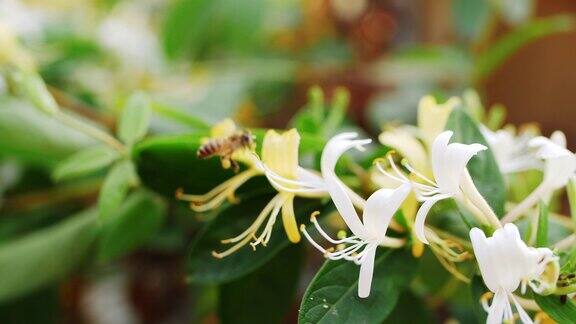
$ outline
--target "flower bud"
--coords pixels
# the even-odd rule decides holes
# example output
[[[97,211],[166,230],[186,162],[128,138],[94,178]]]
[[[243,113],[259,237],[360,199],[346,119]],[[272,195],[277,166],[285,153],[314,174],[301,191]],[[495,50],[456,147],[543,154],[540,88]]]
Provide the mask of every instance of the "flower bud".
[[[42,78],[36,73],[25,72],[21,70],[15,70],[10,73],[11,82],[14,89],[17,94],[33,103],[36,108],[47,114],[52,115],[56,114],[59,110],[59,107],[53,97],[49,92]]]

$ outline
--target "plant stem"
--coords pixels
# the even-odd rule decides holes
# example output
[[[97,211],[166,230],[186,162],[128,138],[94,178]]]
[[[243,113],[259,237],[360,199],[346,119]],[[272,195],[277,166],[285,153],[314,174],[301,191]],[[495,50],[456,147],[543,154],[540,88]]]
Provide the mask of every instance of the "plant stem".
[[[120,142],[112,136],[105,132],[93,126],[88,123],[67,114],[63,112],[60,112],[55,115],[55,119],[71,127],[96,139],[113,148],[122,154],[126,153],[126,147]]]
[[[502,223],[506,224],[507,223],[513,222],[522,216],[526,211],[528,209],[535,205],[547,191],[547,186],[541,183],[533,192],[520,203],[513,208],[510,212],[509,211],[503,219],[502,217]]]

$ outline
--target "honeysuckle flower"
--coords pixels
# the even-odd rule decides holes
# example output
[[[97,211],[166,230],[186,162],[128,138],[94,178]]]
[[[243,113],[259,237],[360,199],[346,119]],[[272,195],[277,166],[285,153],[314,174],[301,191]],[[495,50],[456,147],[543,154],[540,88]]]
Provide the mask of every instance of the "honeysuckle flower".
[[[514,221],[542,199],[548,196],[554,191],[567,185],[568,181],[573,178],[576,171],[576,156],[571,152],[565,148],[566,142],[565,135],[561,132],[557,131],[552,134],[551,138],[542,137],[542,136],[531,139],[528,145],[535,150],[535,156],[543,161],[543,180],[535,190],[519,204],[506,215],[502,220],[505,223]]]
[[[465,202],[470,201],[472,210],[484,215],[478,217],[483,223],[487,222],[496,227],[500,226],[498,219],[476,188],[466,168],[467,164],[471,158],[479,152],[488,148],[478,143],[472,144],[449,143],[453,133],[452,131],[445,131],[436,137],[432,146],[431,153],[433,181],[415,169],[408,163],[404,163],[405,167],[422,182],[417,182],[408,178],[397,168],[392,160],[389,160],[397,175],[391,174],[382,169],[381,171],[400,182],[411,182],[417,194],[417,199],[423,203],[417,213],[414,228],[417,238],[428,245],[425,233],[425,220],[428,213],[434,204],[441,200],[451,198]]]
[[[432,147],[432,143],[437,136],[442,133],[445,128],[446,123],[452,110],[460,104],[460,99],[456,97],[452,97],[440,105],[433,96],[428,95],[421,98],[418,107],[417,123],[421,133],[421,136],[429,148]]]
[[[525,171],[532,169],[538,169],[541,165],[540,161],[530,152],[528,142],[534,137],[529,133],[525,132],[518,136],[515,136],[514,131],[510,129],[502,129],[494,132],[485,127],[480,128],[493,153],[500,170],[503,174],[507,174]]]
[[[522,241],[517,226],[510,223],[495,231],[491,237],[487,238],[481,229],[474,228],[469,232],[475,256],[477,260],[483,280],[490,291],[494,293],[494,297],[488,311],[487,323],[492,324],[501,323],[505,320],[513,320],[514,316],[510,301],[512,301],[523,323],[532,323],[531,319],[513,294],[520,286],[523,294],[528,284],[537,292],[539,288],[534,284],[544,272],[549,263],[557,262],[557,258],[550,249],[529,247]]]
[[[270,183],[278,192],[263,209],[251,225],[246,230],[235,237],[223,240],[223,244],[233,244],[233,246],[223,252],[213,252],[214,256],[220,258],[228,256],[250,242],[253,248],[260,244],[266,246],[271,236],[273,227],[279,214],[280,214],[288,239],[295,244],[301,239],[294,213],[293,202],[295,197],[317,198],[327,196],[321,177],[312,171],[301,168],[298,164],[298,152],[300,137],[297,130],[293,129],[280,134],[273,130],[269,130],[265,135],[262,146],[261,161],[257,155],[243,153],[232,157],[247,164],[247,170],[241,172],[204,195],[189,195],[178,192],[178,199],[190,201],[192,209],[199,212],[209,210],[220,206],[226,199],[233,200],[235,191],[243,184],[251,178],[258,175],[265,175]],[[216,126],[211,134],[218,135],[227,134],[235,128],[230,122],[225,122]]]
[[[301,230],[307,239],[328,258],[334,260],[345,259],[360,265],[358,292],[359,297],[363,298],[368,297],[370,293],[376,249],[380,246],[398,247],[404,244],[403,240],[387,237],[386,232],[394,215],[410,192],[412,186],[406,182],[396,189],[381,189],[372,194],[365,203],[362,220],[360,219],[354,207],[350,192],[335,174],[334,169],[339,158],[342,154],[352,148],[362,149],[362,146],[370,142],[370,140],[356,140],[357,135],[353,133],[345,133],[334,137],[327,144],[322,155],[321,163],[322,173],[329,194],[337,209],[353,236],[337,240],[332,239],[319,225],[313,213],[311,220],[320,234],[331,243],[336,245],[347,244],[344,248],[334,251],[334,249],[327,250],[314,241],[306,231],[305,226],[301,225]]]

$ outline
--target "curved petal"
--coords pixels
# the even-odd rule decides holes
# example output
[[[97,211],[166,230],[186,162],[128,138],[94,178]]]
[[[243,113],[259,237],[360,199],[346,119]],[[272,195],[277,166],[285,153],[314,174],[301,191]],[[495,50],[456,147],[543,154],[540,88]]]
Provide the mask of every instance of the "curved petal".
[[[432,197],[425,201],[419,209],[416,215],[414,227],[415,234],[420,241],[426,244],[429,244],[425,236],[425,220],[428,213],[431,208],[434,204],[440,200],[445,199],[449,197],[448,195],[439,195]]]
[[[504,313],[506,308],[510,307],[509,304],[508,298],[505,292],[500,288],[495,294],[490,307],[488,313],[486,324],[499,324],[503,323]]]
[[[483,280],[486,285],[492,292],[496,292],[499,289],[498,284],[497,273],[494,271],[495,267],[491,264],[495,261],[486,243],[487,239],[483,231],[478,228],[472,228],[469,234],[471,241],[475,257],[479,266]]]
[[[321,176],[315,172],[310,170],[308,170],[299,166],[297,170],[297,180],[305,183],[309,184],[310,187],[320,188],[324,187],[324,182]]]
[[[375,260],[375,256],[377,245],[375,244],[371,244],[366,247],[366,254],[362,257],[362,261],[360,267],[358,285],[358,296],[361,298],[367,298],[370,294]]]
[[[367,232],[371,234],[379,240],[381,240],[385,235],[389,224],[395,213],[400,207],[410,192],[411,186],[408,182],[395,189],[381,189],[373,193],[367,200],[363,215],[363,222]]]
[[[467,165],[471,158],[479,152],[487,149],[487,147],[481,144],[469,144],[453,143],[448,145],[443,162],[440,166],[442,174],[439,178],[436,178],[437,183],[441,189],[453,193],[457,192],[460,184],[460,180]]]
[[[361,237],[365,237],[365,229],[356,211],[350,198],[347,193],[347,188],[338,178],[335,173],[334,169],[339,158],[346,151],[354,147],[360,147],[371,142],[371,140],[353,140],[358,135],[355,133],[343,133],[332,138],[326,145],[322,154],[321,161],[321,169],[328,193],[330,194],[332,200],[343,219],[354,235]]]
[[[432,165],[434,177],[437,179],[443,171],[440,168],[444,162],[444,156],[447,150],[448,144],[453,134],[453,131],[444,131],[438,135],[435,139],[433,143],[431,152],[432,158]]]
[[[521,320],[523,324],[533,324],[533,322],[529,315],[527,313],[522,307],[512,293],[510,293],[509,296],[510,300],[511,298],[513,302]]]
[[[300,140],[300,136],[296,129],[291,129],[281,134],[280,134],[273,130],[268,130],[264,137],[261,154],[263,163],[269,168],[279,175],[292,179],[297,178],[298,158],[298,152]]]

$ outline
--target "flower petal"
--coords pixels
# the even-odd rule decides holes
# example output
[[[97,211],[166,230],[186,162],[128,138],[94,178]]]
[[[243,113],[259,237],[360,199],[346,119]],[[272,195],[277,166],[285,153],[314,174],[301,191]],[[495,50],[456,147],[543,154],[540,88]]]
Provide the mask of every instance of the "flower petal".
[[[394,149],[399,152],[400,155],[407,159],[410,164],[417,170],[426,174],[428,173],[428,158],[424,147],[418,139],[408,130],[401,128],[395,128],[381,133],[378,138],[381,143]]]
[[[453,97],[451,98],[444,103],[439,104],[433,96],[423,96],[418,105],[418,125],[427,144],[429,145],[436,136],[444,130],[447,121],[451,112],[460,102],[459,98]]]
[[[523,324],[533,324],[533,322],[529,315],[527,313],[522,307],[514,296],[514,295],[510,293],[509,296],[509,297],[514,303],[516,309]]]
[[[360,267],[358,285],[358,296],[361,298],[367,298],[370,294],[375,260],[375,256],[377,245],[375,244],[371,244],[365,247],[365,252],[366,254],[362,257],[362,261]]]
[[[496,261],[491,254],[491,252],[486,243],[487,239],[483,231],[478,228],[472,228],[469,234],[473,248],[475,257],[479,266],[483,280],[486,285],[492,292],[496,292],[499,288],[498,283],[497,274],[495,270],[496,265],[491,264],[492,260]]]
[[[283,194],[284,198],[281,212],[282,216],[283,225],[287,236],[291,243],[298,243],[301,238],[295,215],[293,206],[294,200],[294,194],[285,193]]]
[[[297,175],[298,161],[298,153],[300,138],[300,136],[296,129],[292,129],[281,134],[279,134],[273,130],[268,130],[265,135],[262,146],[262,162],[269,168],[279,175],[292,179],[296,179]]]
[[[394,215],[407,197],[411,190],[411,186],[408,182],[395,189],[381,189],[373,193],[367,200],[363,215],[363,222],[367,231],[379,240],[380,240],[385,236],[388,226]]]
[[[417,212],[413,231],[414,230],[418,239],[423,243],[428,244],[428,242],[425,236],[425,223],[426,217],[429,211],[434,204],[440,200],[445,199],[449,197],[448,195],[438,195],[430,198],[425,201]]]
[[[506,293],[500,288],[495,294],[490,307],[489,310],[487,319],[486,324],[499,324],[503,323],[503,319],[505,310],[509,306],[509,302]]]
[[[361,237],[365,237],[365,229],[354,207],[350,198],[347,193],[346,187],[338,178],[335,173],[334,169],[339,158],[346,151],[354,147],[360,147],[371,142],[371,140],[353,140],[357,137],[357,133],[343,133],[332,138],[326,145],[322,154],[321,161],[321,171],[326,185],[326,189],[340,214],[354,235]]]

